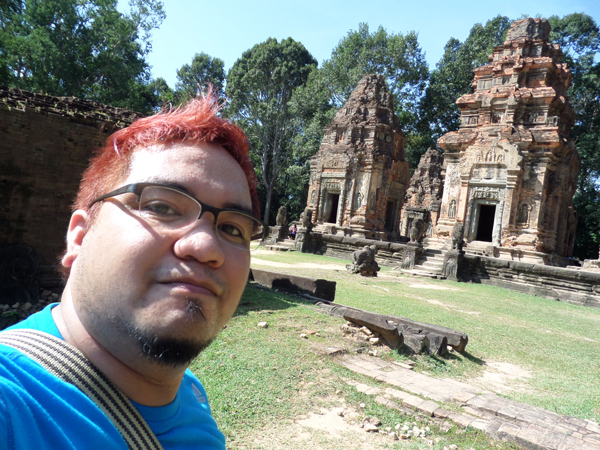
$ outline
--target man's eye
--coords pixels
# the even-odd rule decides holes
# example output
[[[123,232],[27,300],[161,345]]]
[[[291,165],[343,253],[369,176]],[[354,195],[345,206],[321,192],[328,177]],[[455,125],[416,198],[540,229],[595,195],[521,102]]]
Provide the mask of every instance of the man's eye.
[[[161,202],[151,202],[140,206],[140,210],[143,214],[152,216],[157,217],[172,218],[180,216],[180,213],[172,206],[167,203]]]
[[[224,224],[219,224],[219,229],[223,236],[228,239],[235,240],[244,240],[244,232],[242,227],[236,225],[231,223],[226,223]]]

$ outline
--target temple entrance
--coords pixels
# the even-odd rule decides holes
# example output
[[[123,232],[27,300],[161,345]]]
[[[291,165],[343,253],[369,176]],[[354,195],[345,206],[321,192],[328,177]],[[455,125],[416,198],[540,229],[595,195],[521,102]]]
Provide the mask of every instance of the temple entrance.
[[[328,208],[326,211],[326,222],[331,223],[336,223],[339,203],[340,194],[328,193],[327,196],[327,203]]]
[[[391,232],[395,231],[394,215],[396,208],[396,202],[392,201],[388,201],[387,203],[385,215],[384,231]]]
[[[496,205],[480,204],[478,212],[477,228],[475,240],[487,242],[492,242],[495,215],[496,211]]]

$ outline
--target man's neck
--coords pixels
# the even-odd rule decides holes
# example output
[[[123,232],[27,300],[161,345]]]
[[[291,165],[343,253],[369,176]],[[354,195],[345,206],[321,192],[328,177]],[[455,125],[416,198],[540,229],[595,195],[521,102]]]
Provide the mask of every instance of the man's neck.
[[[63,295],[62,303],[52,309],[52,316],[64,340],[77,348],[97,367],[130,399],[137,403],[148,406],[163,406],[172,402],[175,398],[185,371],[184,367],[178,368],[166,367],[144,360],[132,349],[131,358],[119,357],[104,347],[90,335],[79,319],[71,301],[67,295]],[[118,350],[120,355],[128,354],[124,346]]]

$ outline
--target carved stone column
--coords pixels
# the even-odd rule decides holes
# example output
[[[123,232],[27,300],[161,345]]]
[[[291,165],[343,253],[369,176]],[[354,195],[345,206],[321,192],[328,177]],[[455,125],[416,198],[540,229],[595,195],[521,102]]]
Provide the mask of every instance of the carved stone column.
[[[423,248],[422,244],[418,243],[408,243],[405,248],[403,257],[402,266],[403,269],[413,269],[416,264],[423,253]]]
[[[443,267],[442,272],[442,276],[450,280],[455,281],[461,281],[460,274],[464,264],[464,252],[460,250],[453,249],[447,251],[444,255]]]

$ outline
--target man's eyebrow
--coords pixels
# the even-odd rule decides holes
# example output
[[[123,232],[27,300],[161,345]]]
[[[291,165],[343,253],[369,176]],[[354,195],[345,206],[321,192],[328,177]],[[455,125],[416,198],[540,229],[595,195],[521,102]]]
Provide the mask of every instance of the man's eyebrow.
[[[193,198],[201,201],[204,203],[208,203],[211,207],[213,205],[198,198],[183,185],[177,182],[173,182],[164,180],[156,179],[151,179],[146,182],[148,182],[163,185],[167,187],[172,187],[180,190],[184,192]],[[249,208],[244,206],[239,203],[233,202],[226,202],[220,209],[231,209],[238,210],[247,214],[254,216],[253,212],[252,207]]]
[[[252,216],[254,216],[252,209],[253,208],[248,208],[241,205],[237,203],[226,203],[223,208],[228,209],[233,209],[238,210]]]

